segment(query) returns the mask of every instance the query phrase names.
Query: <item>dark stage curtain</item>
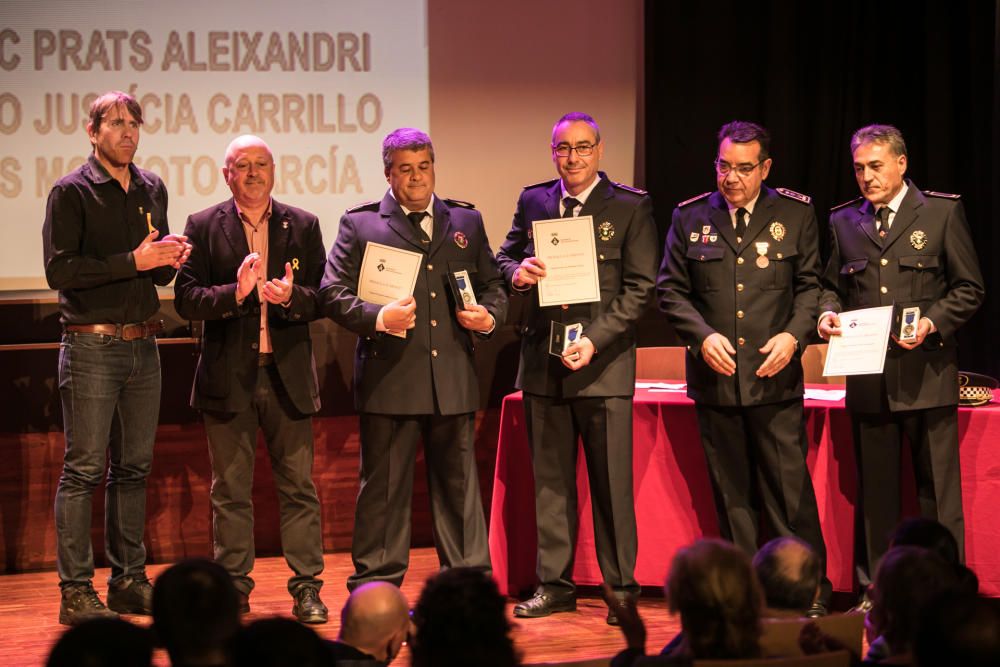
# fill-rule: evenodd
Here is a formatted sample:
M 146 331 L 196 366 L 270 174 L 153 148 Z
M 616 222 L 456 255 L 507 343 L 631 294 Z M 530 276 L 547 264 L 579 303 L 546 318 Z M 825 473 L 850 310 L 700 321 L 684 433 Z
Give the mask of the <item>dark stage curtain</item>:
M 743 119 L 761 123 L 771 131 L 773 166 L 767 183 L 812 195 L 819 219 L 825 260 L 828 208 L 860 195 L 852 173 L 848 142 L 854 129 L 873 122 L 891 123 L 902 130 L 909 149 L 908 175 L 920 188 L 962 194 L 986 281 L 987 300 L 973 320 L 960 333 L 960 367 L 1000 376 L 1000 235 L 995 231 L 1000 191 L 1000 49 L 999 0 L 755 2 L 749 1 L 682 2 L 647 0 L 645 8 L 645 183 L 654 198 L 662 238 L 676 203 L 716 187 L 713 168 L 717 129 L 728 120 Z

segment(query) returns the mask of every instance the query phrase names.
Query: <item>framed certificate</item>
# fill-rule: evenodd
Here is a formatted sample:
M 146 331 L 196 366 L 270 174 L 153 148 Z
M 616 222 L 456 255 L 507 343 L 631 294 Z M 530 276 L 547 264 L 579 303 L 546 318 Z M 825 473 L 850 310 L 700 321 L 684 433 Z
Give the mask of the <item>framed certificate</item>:
M 885 306 L 844 312 L 839 314 L 842 334 L 830 337 L 823 376 L 837 376 L 879 374 L 883 372 L 894 310 L 892 306 Z
M 591 216 L 532 221 L 532 230 L 535 246 L 535 255 L 546 264 L 546 276 L 539 280 L 537 287 L 539 305 L 543 307 L 600 301 L 600 292 L 593 221 Z
M 418 274 L 424 259 L 423 254 L 372 242 L 366 244 L 360 271 L 357 295 L 364 300 L 381 306 L 413 294 Z

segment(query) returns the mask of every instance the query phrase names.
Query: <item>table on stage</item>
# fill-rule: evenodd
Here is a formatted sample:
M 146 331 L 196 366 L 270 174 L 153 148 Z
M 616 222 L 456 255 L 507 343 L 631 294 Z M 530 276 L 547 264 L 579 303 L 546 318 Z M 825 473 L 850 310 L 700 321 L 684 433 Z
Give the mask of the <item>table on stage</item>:
M 709 478 L 699 436 L 694 405 L 683 390 L 666 390 L 642 386 L 636 390 L 634 405 L 634 492 L 639 543 L 636 577 L 643 586 L 661 586 L 675 550 L 703 536 L 718 536 L 718 527 Z M 535 587 L 536 537 L 533 480 L 521 392 L 504 397 L 491 508 L 489 540 L 494 573 L 504 593 L 515 595 L 531 592 Z M 836 591 L 851 591 L 853 586 L 853 536 L 856 475 L 850 420 L 842 401 L 808 400 L 804 401 L 809 445 L 807 460 L 815 488 L 828 555 L 827 573 Z M 992 403 L 979 408 L 960 408 L 959 423 L 967 563 L 979 576 L 982 594 L 1000 597 L 1000 523 L 996 519 L 1000 501 L 1000 390 Z M 593 585 L 601 582 L 594 545 L 593 525 L 583 451 L 578 455 L 579 533 L 573 577 L 578 584 Z M 904 456 L 904 506 L 915 512 L 917 508 L 908 456 Z M 838 389 L 831 385 L 815 385 L 815 389 Z

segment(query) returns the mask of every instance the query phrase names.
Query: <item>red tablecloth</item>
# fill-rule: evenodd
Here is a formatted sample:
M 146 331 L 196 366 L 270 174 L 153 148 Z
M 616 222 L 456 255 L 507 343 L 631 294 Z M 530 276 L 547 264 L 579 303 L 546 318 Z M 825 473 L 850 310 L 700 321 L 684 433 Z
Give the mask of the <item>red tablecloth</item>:
M 634 406 L 634 488 L 639 545 L 636 576 L 641 585 L 661 586 L 675 550 L 702 536 L 718 536 L 717 520 L 693 403 L 682 391 L 636 390 Z M 531 591 L 535 587 L 536 534 L 533 481 L 521 393 L 514 393 L 504 398 L 493 489 L 489 540 L 494 573 L 503 592 L 515 595 Z M 851 591 L 853 586 L 853 530 L 856 475 L 850 421 L 842 401 L 804 401 L 809 442 L 808 464 L 814 483 L 828 555 L 827 573 L 836 591 Z M 960 409 L 959 422 L 966 531 L 967 564 L 979 575 L 982 593 L 1000 597 L 1000 409 L 996 401 L 985 407 Z M 596 584 L 602 581 L 595 554 L 591 509 L 584 457 L 580 451 L 578 469 L 580 529 L 573 577 L 578 584 Z M 910 468 L 904 455 L 904 490 L 911 513 L 917 511 Z M 835 389 L 828 385 L 815 388 Z

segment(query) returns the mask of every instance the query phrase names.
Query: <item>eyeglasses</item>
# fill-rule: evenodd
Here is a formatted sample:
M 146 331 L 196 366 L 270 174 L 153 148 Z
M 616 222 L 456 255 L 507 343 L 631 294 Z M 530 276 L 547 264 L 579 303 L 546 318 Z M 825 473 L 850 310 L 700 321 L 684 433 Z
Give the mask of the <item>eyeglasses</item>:
M 742 164 L 734 166 L 725 161 L 716 159 L 713 163 L 717 172 L 721 176 L 727 175 L 734 169 L 739 177 L 747 177 L 751 175 L 756 168 L 767 160 L 762 160 L 757 163 L 750 165 Z
M 569 157 L 572 151 L 576 151 L 577 155 L 581 157 L 586 157 L 592 155 L 597 144 L 588 144 L 579 144 L 575 146 L 571 146 L 567 144 L 561 144 L 553 146 L 552 147 L 553 152 L 559 157 Z

